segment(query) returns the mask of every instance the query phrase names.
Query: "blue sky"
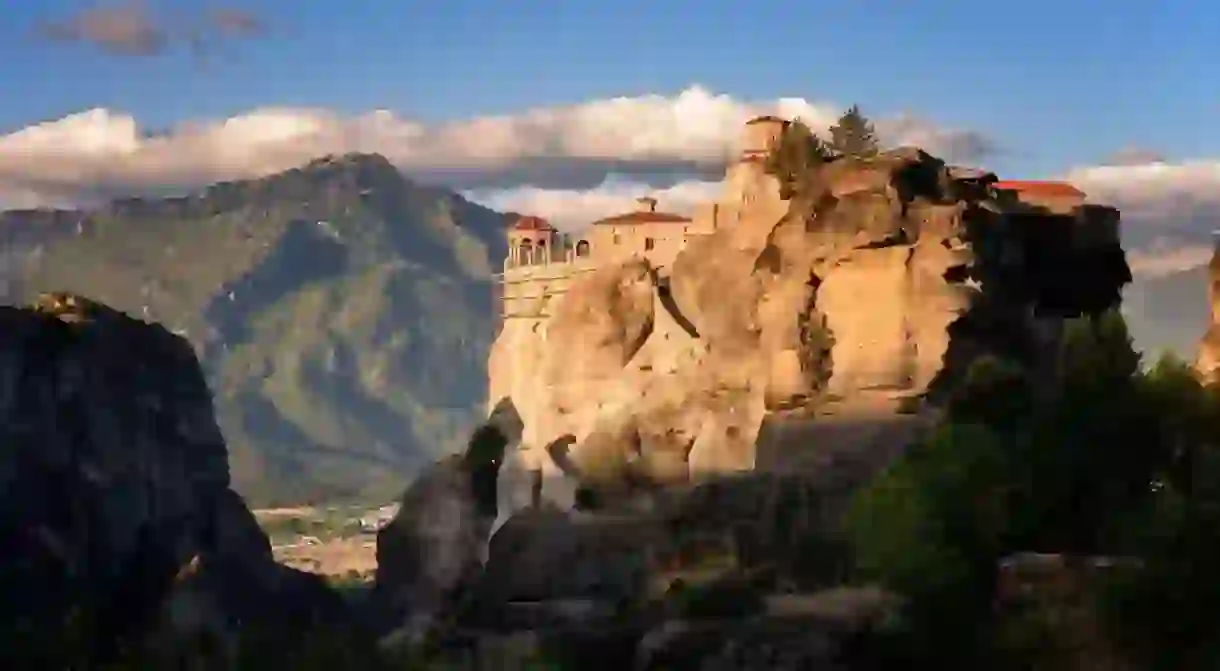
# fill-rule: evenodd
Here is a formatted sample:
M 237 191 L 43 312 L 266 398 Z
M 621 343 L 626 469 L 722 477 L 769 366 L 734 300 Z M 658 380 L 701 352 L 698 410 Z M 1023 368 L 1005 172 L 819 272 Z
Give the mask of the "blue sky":
M 425 120 L 455 119 L 623 95 L 674 93 L 695 82 L 743 100 L 795 96 L 846 103 L 855 101 L 878 115 L 906 110 L 945 124 L 972 128 L 996 138 L 1008 151 L 991 162 L 1002 169 L 1037 175 L 1093 162 L 1130 144 L 1176 157 L 1220 154 L 1220 135 L 1214 129 L 1220 98 L 1213 65 L 1220 62 L 1220 11 L 1199 0 L 1153 3 L 1124 0 L 1103 3 L 1033 0 L 1005 4 L 924 0 L 747 3 L 718 0 L 655 2 L 636 1 L 350 0 L 343 2 L 254 0 L 237 5 L 265 19 L 272 31 L 266 38 L 226 43 L 213 64 L 203 70 L 185 51 L 154 58 L 113 57 L 81 45 L 53 44 L 31 38 L 32 27 L 89 6 L 80 0 L 12 3 L 0 30 L 0 85 L 6 93 L 0 112 L 0 126 L 6 130 L 99 105 L 131 113 L 147 126 L 229 116 L 262 105 L 318 106 L 351 113 L 382 107 Z M 188 0 L 151 8 L 185 11 L 210 5 Z
M 76 206 L 117 194 L 160 193 L 283 170 L 327 152 L 381 152 L 411 177 L 445 184 L 492 208 L 544 215 L 560 225 L 579 225 L 619 211 L 642 193 L 653 193 L 675 208 L 706 201 L 718 188 L 716 171 L 693 171 L 691 163 L 724 156 L 745 118 L 786 97 L 809 101 L 796 112 L 825 122 L 853 101 L 880 123 L 906 112 L 916 121 L 898 141 L 919 142 L 935 154 L 981 137 L 1001 149 L 976 161 L 1008 178 L 1063 178 L 1122 210 L 1124 243 L 1137 278 L 1163 277 L 1207 263 L 1212 251 L 1211 231 L 1220 227 L 1220 90 L 1215 69 L 1220 60 L 1220 10 L 1201 0 L 1163 2 L 1047 0 L 995 3 L 959 0 L 791 0 L 786 2 L 537 0 L 235 0 L 229 5 L 264 22 L 267 32 L 212 44 L 206 66 L 179 41 L 151 56 L 116 56 L 92 44 L 47 40 L 45 26 L 87 16 L 92 6 L 155 19 L 158 31 L 215 26 L 219 0 L 42 0 L 10 3 L 0 33 L 0 207 Z M 109 111 L 60 121 L 34 133 L 7 135 L 26 126 L 97 108 Z M 1121 150 L 1145 151 L 1142 161 L 1116 166 L 1100 165 Z M 1192 342 L 1199 327 L 1191 317 L 1184 328 Z M 161 133 L 154 141 L 133 132 L 134 128 Z

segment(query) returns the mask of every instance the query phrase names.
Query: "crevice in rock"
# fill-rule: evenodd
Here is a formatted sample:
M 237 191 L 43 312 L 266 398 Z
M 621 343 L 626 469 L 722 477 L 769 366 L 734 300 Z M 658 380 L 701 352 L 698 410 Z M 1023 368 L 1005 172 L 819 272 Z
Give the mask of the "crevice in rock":
M 888 248 L 898 246 L 909 245 L 910 241 L 905 229 L 901 229 L 891 235 L 879 239 L 871 240 L 865 243 L 855 246 L 854 249 L 861 250 L 871 250 Z
M 695 326 L 682 313 L 673 299 L 668 278 L 662 277 L 657 277 L 655 281 L 656 292 L 660 303 L 677 324 L 691 337 L 696 339 L 701 338 Z
M 971 278 L 971 269 L 968 264 L 952 265 L 944 271 L 942 276 L 946 283 L 953 284 L 963 284 Z

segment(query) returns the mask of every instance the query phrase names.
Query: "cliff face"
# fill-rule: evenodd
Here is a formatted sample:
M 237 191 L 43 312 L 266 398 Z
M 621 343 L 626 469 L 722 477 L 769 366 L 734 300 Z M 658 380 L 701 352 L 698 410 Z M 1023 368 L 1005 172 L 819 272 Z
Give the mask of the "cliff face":
M 206 594 L 213 612 L 252 620 L 286 589 L 302 585 L 295 574 L 275 566 L 268 541 L 239 496 L 230 490 L 227 451 L 213 414 L 210 394 L 190 344 L 161 327 L 136 320 L 79 296 L 45 294 L 34 308 L 0 307 L 0 430 L 5 449 L 0 461 L 0 620 L 7 650 L 34 657 L 75 651 L 56 649 L 73 612 L 92 619 L 84 652 L 93 662 L 114 653 L 120 641 L 143 636 L 168 624 L 164 616 L 176 594 Z M 209 618 L 193 608 L 194 618 Z
M 1196 363 L 1196 369 L 1203 379 L 1209 382 L 1215 382 L 1220 371 L 1220 247 L 1218 247 L 1208 266 L 1208 276 L 1209 282 L 1208 297 L 1210 305 L 1209 327 L 1199 342 Z
M 806 415 L 838 413 L 870 421 L 897 415 L 900 399 L 916 395 L 933 400 L 980 354 L 992 353 L 1051 368 L 1038 354 L 1056 341 L 1060 319 L 1117 306 L 1120 287 L 1130 279 L 1117 234 L 1117 212 L 1088 206 L 1067 215 L 997 203 L 983 183 L 953 178 L 944 163 L 916 149 L 899 149 L 868 161 L 837 159 L 804 175 L 790 202 L 780 199 L 780 185 L 758 166 L 735 166 L 729 191 L 738 220 L 690 243 L 669 268 L 651 268 L 642 258 L 605 267 L 574 282 L 541 322 L 509 320 L 493 348 L 490 365 L 492 401 L 511 396 L 525 419 L 525 452 L 562 442 L 568 473 L 586 481 L 685 480 L 696 473 L 755 469 L 762 420 L 799 408 Z M 554 449 L 529 464 L 547 471 L 554 467 Z M 788 436 L 799 443 L 815 434 Z

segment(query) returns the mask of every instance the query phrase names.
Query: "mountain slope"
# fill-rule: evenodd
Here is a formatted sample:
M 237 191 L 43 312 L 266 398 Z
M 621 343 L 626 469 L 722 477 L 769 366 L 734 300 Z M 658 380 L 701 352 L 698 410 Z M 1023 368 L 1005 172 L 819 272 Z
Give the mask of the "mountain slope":
M 383 495 L 398 491 L 418 466 L 457 446 L 485 397 L 485 362 L 492 335 L 491 271 L 504 256 L 504 216 L 468 202 L 449 191 L 414 185 L 379 155 L 352 155 L 320 159 L 298 169 L 257 180 L 214 185 L 198 195 L 167 199 L 128 199 L 92 212 L 4 213 L 0 227 L 10 244 L 7 259 L 11 293 L 24 298 L 43 290 L 77 291 L 138 316 L 159 320 L 191 337 L 209 372 L 222 426 L 229 441 L 235 486 L 256 503 L 295 502 L 340 496 Z
M 1210 308 L 1207 295 L 1209 284 L 1206 267 L 1200 267 L 1151 278 L 1138 277 L 1124 292 L 1123 310 L 1137 346 L 1144 350 L 1146 359 L 1152 360 L 1161 352 L 1170 351 L 1192 360 L 1198 343 L 1207 327 Z

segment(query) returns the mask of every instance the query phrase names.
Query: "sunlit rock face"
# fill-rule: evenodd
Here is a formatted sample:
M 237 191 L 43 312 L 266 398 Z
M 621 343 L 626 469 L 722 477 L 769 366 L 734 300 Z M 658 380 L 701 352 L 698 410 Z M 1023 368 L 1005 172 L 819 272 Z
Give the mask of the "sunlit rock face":
M 723 199 L 714 209 L 718 224 L 691 238 L 672 263 L 653 267 L 645 257 L 610 261 L 572 280 L 565 293 L 554 295 L 544 318 L 506 324 L 492 351 L 489 370 L 493 400 L 511 396 L 525 418 L 522 467 L 612 488 L 635 482 L 665 483 L 758 468 L 758 434 L 765 418 L 795 410 L 813 411 L 827 404 L 893 414 L 899 398 L 919 397 L 933 402 L 981 354 L 996 354 L 1038 364 L 1054 346 L 1061 320 L 1115 307 L 1130 276 L 1118 238 L 1118 211 L 1090 204 L 1052 210 L 1013 198 L 992 187 L 994 176 L 959 172 L 918 149 L 900 148 L 870 159 L 840 158 L 811 169 L 794 184 L 780 185 L 757 160 L 738 163 L 728 173 Z M 561 459 L 548 446 L 562 442 Z
M 1213 383 L 1220 379 L 1220 242 L 1208 266 L 1210 314 L 1210 322 L 1207 330 L 1199 343 L 1195 365 L 1196 369 L 1201 377 L 1209 383 Z

